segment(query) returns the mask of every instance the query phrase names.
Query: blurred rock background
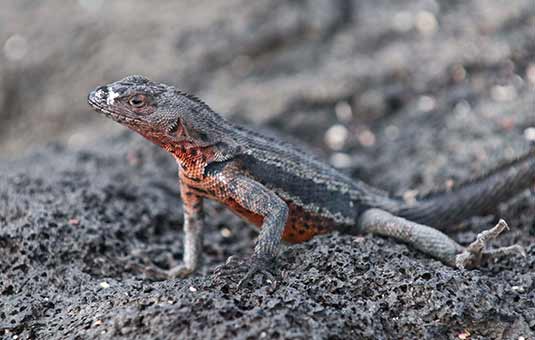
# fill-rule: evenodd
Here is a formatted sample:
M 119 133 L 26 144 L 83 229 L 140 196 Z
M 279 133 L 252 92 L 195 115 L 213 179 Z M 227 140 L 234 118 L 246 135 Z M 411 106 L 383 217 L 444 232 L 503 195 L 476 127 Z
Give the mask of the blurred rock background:
M 92 87 L 136 73 L 174 84 L 203 98 L 216 110 L 236 120 L 281 130 L 328 152 L 333 165 L 351 168 L 364 178 L 397 157 L 401 168 L 412 168 L 411 154 L 422 154 L 431 160 L 420 178 L 392 178 L 391 174 L 369 178 L 390 189 L 407 180 L 415 185 L 432 183 L 437 175 L 462 176 L 454 171 L 439 173 L 448 163 L 469 164 L 478 159 L 484 167 L 496 161 L 489 154 L 501 158 L 514 156 L 525 149 L 527 140 L 535 140 L 535 6 L 531 0 L 466 2 L 425 0 L 387 1 L 314 0 L 276 1 L 168 1 L 146 2 L 89 0 L 40 2 L 30 0 L 4 1 L 0 10 L 0 158 L 16 158 L 35 145 L 56 141 L 77 147 L 94 143 L 99 137 L 112 135 L 124 129 L 93 112 L 86 105 L 86 95 Z M 362 153 L 382 155 L 354 170 Z M 466 155 L 450 156 L 461 148 L 468 150 Z M 489 131 L 509 138 L 487 136 Z M 420 135 L 414 143 L 415 130 Z

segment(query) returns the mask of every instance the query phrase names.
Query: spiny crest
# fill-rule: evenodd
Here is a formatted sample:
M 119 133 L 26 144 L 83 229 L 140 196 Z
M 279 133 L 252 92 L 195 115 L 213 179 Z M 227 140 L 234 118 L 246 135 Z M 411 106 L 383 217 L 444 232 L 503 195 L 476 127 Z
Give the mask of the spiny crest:
M 208 104 L 198 97 L 194 95 L 180 90 L 176 90 L 176 93 L 177 95 L 185 97 L 197 103 L 202 107 L 211 111 L 213 111 L 212 110 Z
M 130 75 L 117 82 L 124 86 L 142 91 L 153 94 L 158 94 L 163 92 L 167 90 L 169 86 L 151 81 L 151 80 L 141 75 Z
M 120 82 L 130 84 L 138 86 L 147 87 L 153 91 L 151 92 L 160 92 L 165 90 L 165 88 L 169 89 L 169 88 L 173 89 L 175 94 L 185 97 L 193 101 L 203 108 L 211 110 L 211 108 L 202 100 L 198 97 L 192 94 L 177 89 L 173 87 L 170 87 L 164 84 L 160 84 L 156 83 L 141 75 L 130 75 L 126 77 Z
M 145 84 L 150 82 L 151 81 L 147 78 L 141 75 L 130 75 L 126 77 L 122 80 L 122 81 L 126 83 L 139 84 Z

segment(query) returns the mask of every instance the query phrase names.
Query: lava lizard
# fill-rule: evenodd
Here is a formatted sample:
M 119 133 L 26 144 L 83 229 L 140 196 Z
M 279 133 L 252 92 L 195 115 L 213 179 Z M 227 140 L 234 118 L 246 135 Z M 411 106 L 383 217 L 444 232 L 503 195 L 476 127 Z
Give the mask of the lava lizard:
M 135 131 L 172 154 L 178 163 L 180 192 L 184 207 L 184 252 L 183 263 L 168 270 L 154 268 L 150 272 L 163 278 L 186 277 L 195 271 L 201 263 L 203 238 L 203 199 L 208 198 L 220 202 L 244 219 L 260 227 L 253 255 L 246 259 L 232 259 L 216 269 L 216 275 L 223 277 L 238 274 L 243 275 L 239 285 L 248 281 L 255 273 L 262 273 L 272 280 L 271 267 L 282 239 L 291 243 L 305 242 L 316 235 L 337 231 L 356 233 L 372 233 L 400 240 L 450 266 L 461 268 L 477 268 L 483 261 L 500 256 L 525 253 L 519 245 L 486 250 L 486 242 L 498 236 L 507 226 L 503 219 L 494 227 L 479 234 L 474 242 L 465 248 L 443 233 L 449 227 L 471 216 L 487 212 L 498 204 L 533 184 L 535 180 L 535 149 L 481 177 L 457 186 L 450 190 L 418 198 L 411 202 L 393 196 L 347 176 L 299 148 L 281 140 L 233 123 L 224 119 L 199 98 L 168 85 L 154 82 L 142 76 L 134 75 L 97 88 L 88 95 L 88 103 L 94 108 L 119 123 Z

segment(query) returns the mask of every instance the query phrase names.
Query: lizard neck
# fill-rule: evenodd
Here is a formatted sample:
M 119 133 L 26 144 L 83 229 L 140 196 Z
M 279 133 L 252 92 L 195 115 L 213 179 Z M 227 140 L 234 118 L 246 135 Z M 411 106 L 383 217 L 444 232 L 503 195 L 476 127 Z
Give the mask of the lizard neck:
M 168 135 L 157 130 L 149 128 L 137 126 L 131 126 L 132 129 L 139 133 L 144 137 L 173 155 L 181 170 L 184 173 L 189 177 L 198 179 L 202 178 L 206 166 L 209 159 L 209 150 L 205 147 L 199 145 L 191 141 L 184 139 L 179 139 L 175 136 Z
M 182 172 L 188 175 L 186 177 L 201 179 L 204 175 L 204 171 L 211 157 L 210 148 L 198 146 L 188 141 L 179 142 L 170 145 L 165 149 L 173 155 Z

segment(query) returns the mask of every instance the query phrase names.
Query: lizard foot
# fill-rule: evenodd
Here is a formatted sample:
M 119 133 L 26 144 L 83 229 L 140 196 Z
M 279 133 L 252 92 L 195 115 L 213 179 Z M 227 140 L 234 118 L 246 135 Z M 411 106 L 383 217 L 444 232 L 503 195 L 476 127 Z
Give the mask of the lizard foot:
M 507 224 L 502 218 L 496 226 L 488 230 L 486 230 L 478 234 L 476 240 L 466 247 L 464 251 L 456 256 L 455 265 L 460 269 L 469 269 L 479 267 L 482 262 L 506 256 L 509 256 L 519 254 L 525 257 L 527 256 L 523 248 L 519 245 L 515 245 L 493 249 L 485 249 L 489 241 L 495 239 L 504 231 L 509 229 Z
M 189 267 L 184 264 L 178 264 L 173 260 L 169 260 L 171 268 L 166 270 L 154 265 L 150 264 L 142 264 L 135 262 L 131 260 L 128 260 L 125 265 L 125 269 L 132 271 L 142 274 L 144 279 L 157 280 L 164 280 L 176 278 L 185 278 L 191 275 L 195 270 L 195 268 Z M 149 259 L 142 257 L 145 263 L 150 263 Z
M 243 288 L 256 274 L 260 274 L 266 278 L 267 282 L 271 284 L 271 291 L 275 290 L 277 283 L 273 274 L 270 270 L 273 264 L 272 260 L 267 260 L 253 255 L 251 259 L 239 259 L 235 256 L 232 256 L 227 259 L 226 263 L 217 267 L 214 272 L 215 280 L 219 281 L 236 275 L 245 274 L 238 283 L 237 288 Z
M 134 263 L 135 269 L 142 273 L 145 278 L 155 280 L 164 280 L 176 278 L 185 278 L 191 275 L 194 271 L 194 269 L 190 268 L 183 264 L 182 265 L 178 265 L 167 270 L 165 270 L 155 266 L 147 266 L 135 264 Z

